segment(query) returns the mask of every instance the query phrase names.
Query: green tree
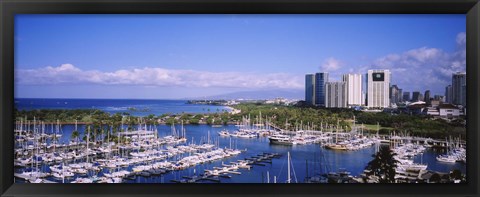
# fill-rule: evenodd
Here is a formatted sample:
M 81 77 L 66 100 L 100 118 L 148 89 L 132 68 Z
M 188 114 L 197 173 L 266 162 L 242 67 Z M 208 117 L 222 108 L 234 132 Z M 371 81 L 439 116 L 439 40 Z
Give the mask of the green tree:
M 213 124 L 214 118 L 213 116 L 209 116 L 206 121 L 208 125 L 209 123 L 209 125 Z
M 193 118 L 188 122 L 191 124 L 199 124 L 199 119 Z
M 394 183 L 395 181 L 394 177 L 395 177 L 396 169 L 398 161 L 393 157 L 396 155 L 388 146 L 381 146 L 379 152 L 371 156 L 374 158 L 374 159 L 368 163 L 366 169 L 371 171 L 366 175 L 371 175 L 378 176 L 380 181 L 380 183 Z
M 178 124 L 178 121 L 174 118 L 176 117 L 171 117 L 167 119 L 166 122 L 167 125 Z
M 78 147 L 78 143 L 80 134 L 78 130 L 74 130 L 71 135 L 71 139 L 74 139 L 77 144 Z

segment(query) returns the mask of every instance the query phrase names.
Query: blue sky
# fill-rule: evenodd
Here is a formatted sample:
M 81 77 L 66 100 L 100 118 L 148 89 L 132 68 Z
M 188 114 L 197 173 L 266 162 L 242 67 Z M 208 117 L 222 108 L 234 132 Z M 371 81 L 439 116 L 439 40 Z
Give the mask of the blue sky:
M 406 91 L 424 91 L 429 88 L 434 94 L 443 94 L 444 88 L 451 80 L 451 72 L 465 71 L 465 15 L 17 15 L 15 19 L 15 35 L 16 97 L 43 98 L 179 98 L 208 96 L 243 91 L 270 89 L 283 89 L 303 92 L 304 74 L 328 71 L 334 80 L 339 80 L 342 73 L 364 73 L 369 69 L 383 68 L 392 70 L 392 84 L 397 84 Z

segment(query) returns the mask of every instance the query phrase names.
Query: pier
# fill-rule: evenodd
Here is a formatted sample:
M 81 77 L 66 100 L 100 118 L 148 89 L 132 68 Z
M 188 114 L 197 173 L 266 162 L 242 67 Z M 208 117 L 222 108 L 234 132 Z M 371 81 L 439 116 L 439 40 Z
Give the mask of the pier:
M 37 179 L 37 177 L 32 176 L 24 174 L 18 173 L 14 173 L 14 177 L 26 180 L 32 183 L 35 182 L 36 184 L 36 180 L 41 180 L 40 184 L 41 183 L 58 183 L 56 182 L 44 179 Z
M 383 135 L 379 135 L 380 139 L 391 144 L 402 144 L 410 142 L 410 143 L 417 144 L 425 145 L 437 148 L 447 148 L 449 143 L 448 141 L 444 140 L 434 139 L 430 138 L 406 136 L 399 136 Z M 463 146 L 466 146 L 466 141 L 464 140 L 455 141 Z

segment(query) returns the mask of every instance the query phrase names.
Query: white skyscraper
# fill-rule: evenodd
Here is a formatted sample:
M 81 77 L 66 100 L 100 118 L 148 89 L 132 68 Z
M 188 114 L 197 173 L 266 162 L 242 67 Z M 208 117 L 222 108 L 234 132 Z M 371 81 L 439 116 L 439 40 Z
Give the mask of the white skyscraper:
M 388 107 L 390 104 L 389 92 L 390 86 L 390 82 L 391 74 L 389 70 L 368 70 L 367 77 L 368 81 L 367 82 L 367 106 L 371 108 L 376 107 Z
M 362 74 L 347 74 L 343 75 L 343 80 L 346 84 L 347 96 L 347 105 L 350 106 L 359 106 L 364 105 L 364 101 L 362 98 Z
M 346 96 L 347 92 L 346 87 L 346 83 L 344 82 L 327 82 L 325 85 L 325 107 L 330 108 L 343 108 L 347 107 L 347 98 Z

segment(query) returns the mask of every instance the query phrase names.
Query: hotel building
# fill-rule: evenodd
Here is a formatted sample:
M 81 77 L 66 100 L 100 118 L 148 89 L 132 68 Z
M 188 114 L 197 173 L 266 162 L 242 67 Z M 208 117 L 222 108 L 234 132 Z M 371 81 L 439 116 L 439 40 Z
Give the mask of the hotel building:
M 345 82 L 346 89 L 347 95 L 347 106 L 359 106 L 364 105 L 364 102 L 362 92 L 362 74 L 347 74 L 343 75 L 343 82 Z
M 389 92 L 390 86 L 390 82 L 391 74 L 389 70 L 368 70 L 367 75 L 367 106 L 371 108 L 381 107 L 379 108 L 389 107 L 390 103 Z
M 327 82 L 325 85 L 325 107 L 330 108 L 346 108 L 347 106 L 347 93 L 346 82 Z

